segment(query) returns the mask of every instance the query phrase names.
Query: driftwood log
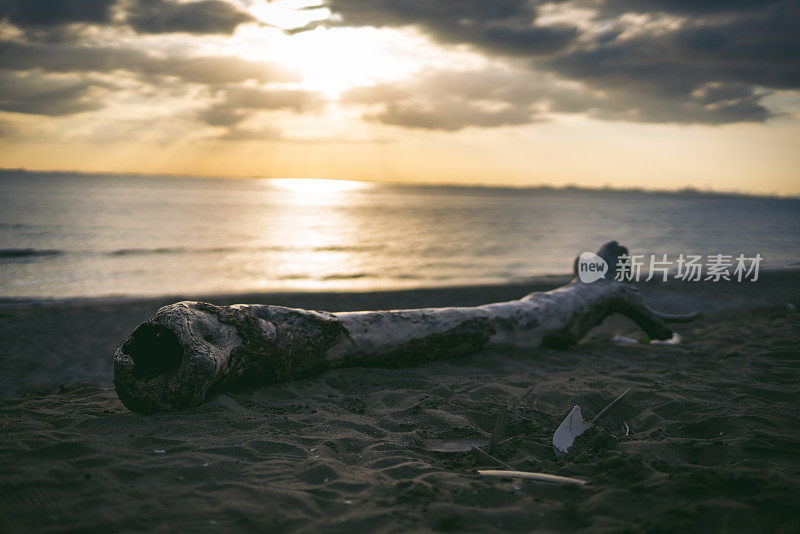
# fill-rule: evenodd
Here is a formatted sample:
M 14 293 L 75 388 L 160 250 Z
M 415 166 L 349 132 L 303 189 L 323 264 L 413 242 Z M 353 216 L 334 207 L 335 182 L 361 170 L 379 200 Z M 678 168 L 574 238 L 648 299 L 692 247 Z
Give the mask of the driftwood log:
M 212 395 L 233 386 L 265 384 L 299 378 L 334 368 L 349 366 L 384 366 L 403 365 L 465 355 L 490 346 L 542 347 L 566 347 L 576 342 L 611 313 L 620 313 L 632 319 L 653 339 L 669 339 L 673 333 L 666 322 L 692 320 L 697 314 L 670 315 L 657 312 L 648 307 L 636 288 L 613 279 L 618 257 L 628 250 L 612 240 L 597 252 L 610 265 L 605 278 L 590 284 L 577 279 L 553 291 L 532 293 L 518 300 L 473 307 L 461 307 L 331 313 L 266 305 L 235 305 L 222 307 L 202 302 L 180 302 L 161 308 L 151 319 L 138 326 L 114 354 L 114 383 L 120 399 L 131 410 L 144 413 L 166 411 L 199 405 Z

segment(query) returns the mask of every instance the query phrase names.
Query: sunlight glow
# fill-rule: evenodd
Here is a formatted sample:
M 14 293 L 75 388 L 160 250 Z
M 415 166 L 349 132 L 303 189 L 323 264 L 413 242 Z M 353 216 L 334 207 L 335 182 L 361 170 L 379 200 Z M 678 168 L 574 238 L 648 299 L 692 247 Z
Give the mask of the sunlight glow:
M 355 86 L 406 77 L 418 69 L 416 59 L 403 48 L 413 48 L 418 45 L 412 37 L 398 35 L 395 31 L 370 28 L 339 28 L 329 29 L 321 28 L 291 36 L 291 46 L 282 50 L 280 60 L 284 64 L 301 75 L 303 88 L 322 92 L 328 99 L 335 99 L 342 92 Z
M 264 23 L 285 30 L 299 28 L 314 22 L 331 18 L 331 11 L 317 0 L 284 0 L 280 1 L 259 2 L 250 6 L 249 10 L 251 14 Z
M 349 180 L 321 179 L 304 179 L 282 178 L 280 179 L 268 179 L 270 184 L 291 192 L 298 193 L 315 195 L 316 194 L 327 194 L 368 188 L 371 184 L 364 182 Z
M 306 206 L 338 205 L 346 201 L 345 193 L 357 191 L 370 187 L 371 183 L 348 180 L 322 179 L 302 179 L 284 178 L 264 180 L 271 187 L 275 187 L 287 193 L 287 197 L 293 204 Z

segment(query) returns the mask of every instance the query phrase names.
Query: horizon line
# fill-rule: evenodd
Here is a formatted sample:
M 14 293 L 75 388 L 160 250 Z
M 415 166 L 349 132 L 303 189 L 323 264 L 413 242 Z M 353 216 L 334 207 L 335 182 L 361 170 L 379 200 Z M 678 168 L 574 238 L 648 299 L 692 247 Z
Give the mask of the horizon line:
M 766 193 L 727 189 L 701 188 L 690 186 L 671 188 L 648 188 L 635 186 L 621 187 L 609 185 L 593 186 L 572 183 L 557 185 L 544 183 L 532 184 L 500 183 L 495 184 L 446 182 L 437 182 L 369 180 L 337 177 L 333 178 L 307 178 L 253 175 L 228 176 L 211 174 L 172 173 L 109 171 L 90 171 L 55 169 L 30 169 L 23 167 L 0 167 L 0 175 L 13 173 L 32 174 L 79 175 L 100 177 L 105 176 L 157 178 L 204 179 L 231 180 L 320 180 L 351 181 L 378 185 L 441 188 L 447 187 L 469 189 L 545 190 L 568 191 L 606 192 L 693 195 L 706 195 L 800 200 L 800 193 Z

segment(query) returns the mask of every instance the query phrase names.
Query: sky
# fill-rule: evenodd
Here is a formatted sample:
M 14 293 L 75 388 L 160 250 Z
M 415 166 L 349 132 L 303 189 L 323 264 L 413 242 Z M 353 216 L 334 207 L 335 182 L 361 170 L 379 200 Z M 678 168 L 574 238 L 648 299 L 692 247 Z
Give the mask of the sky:
M 610 187 L 661 189 L 693 188 L 787 195 L 800 195 L 800 1 L 744 0 L 453 0 L 0 0 L 0 166 L 10 168 L 288 178 L 325 178 L 396 182 Z

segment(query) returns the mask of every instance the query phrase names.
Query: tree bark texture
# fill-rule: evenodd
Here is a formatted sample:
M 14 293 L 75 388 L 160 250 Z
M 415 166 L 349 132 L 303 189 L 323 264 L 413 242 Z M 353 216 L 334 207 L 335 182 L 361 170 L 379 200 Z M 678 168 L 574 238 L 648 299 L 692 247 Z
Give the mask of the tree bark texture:
M 152 318 L 138 326 L 114 354 L 114 383 L 120 399 L 131 410 L 144 413 L 174 410 L 199 405 L 213 394 L 235 386 L 267 384 L 310 376 L 329 369 L 352 366 L 400 366 L 470 354 L 490 346 L 539 347 L 569 347 L 613 312 L 630 317 L 653 339 L 669 339 L 673 333 L 666 321 L 689 321 L 697 315 L 662 315 L 647 306 L 636 288 L 612 279 L 618 256 L 628 251 L 612 240 L 597 251 L 610 265 L 606 278 L 586 285 L 576 278 L 570 283 L 553 291 L 532 293 L 518 300 L 480 306 L 332 313 L 266 305 L 235 305 L 222 307 L 202 302 L 180 302 L 161 308 Z

